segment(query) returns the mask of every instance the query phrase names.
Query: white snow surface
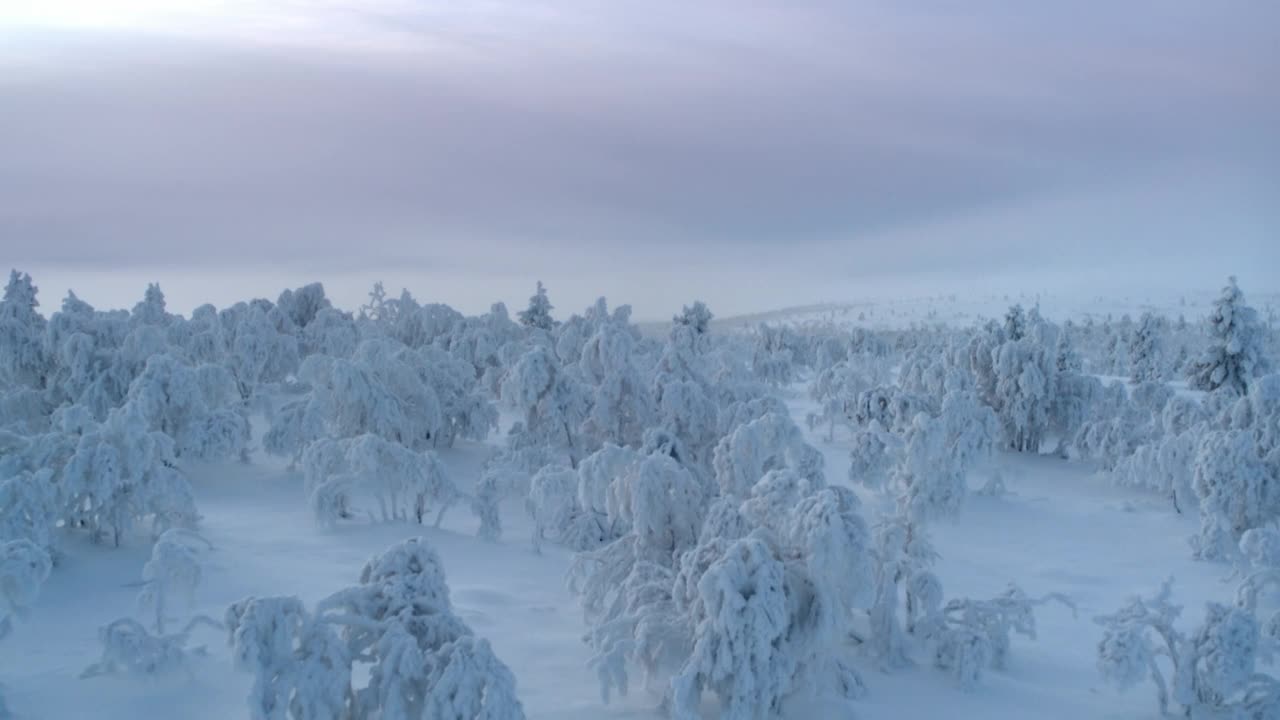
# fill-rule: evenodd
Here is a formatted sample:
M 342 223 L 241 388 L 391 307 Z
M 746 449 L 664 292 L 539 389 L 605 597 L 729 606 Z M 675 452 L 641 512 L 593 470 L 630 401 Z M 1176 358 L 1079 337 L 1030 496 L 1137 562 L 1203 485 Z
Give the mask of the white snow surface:
M 1015 579 L 1029 594 L 1066 593 L 1079 605 L 1078 617 L 1054 604 L 1037 609 L 1038 640 L 1015 637 L 1007 670 L 989 671 L 978 688 L 966 693 L 922 658 L 919 666 L 884 674 L 867 661 L 857 663 L 870 692 L 852 704 L 794 709 L 798 716 L 907 720 L 939 717 L 1001 719 L 1158 718 L 1150 687 L 1144 685 L 1122 694 L 1105 685 L 1096 668 L 1096 647 L 1102 632 L 1091 618 L 1114 610 L 1133 594 L 1151 595 L 1169 574 L 1176 576 L 1175 598 L 1186 607 L 1182 627 L 1188 631 L 1202 616 L 1205 601 L 1230 599 L 1229 566 L 1193 561 L 1186 540 L 1198 530 L 1195 515 L 1177 515 L 1167 500 L 1133 489 L 1116 487 L 1086 464 L 1049 457 L 999 453 L 970 473 L 969 486 L 976 489 L 998 470 L 1010 492 L 996 498 L 972 493 L 957 517 L 932 524 L 933 543 L 943 553 L 936 567 L 949 596 L 992 597 Z M 355 583 L 363 563 L 393 543 L 422 534 L 442 556 L 456 613 L 492 646 L 518 679 L 517 692 L 529 717 L 597 720 L 659 718 L 655 696 L 639 689 L 605 706 L 581 636 L 585 628 L 577 602 L 564 585 L 572 553 L 549 543 L 539 555 L 530 550 L 531 522 L 517 497 L 502 504 L 503 537 L 497 544 L 476 538 L 477 518 L 466 512 L 450 512 L 440 529 L 411 523 L 344 524 L 330 531 L 317 526 L 303 498 L 302 477 L 259 451 L 248 464 L 233 461 L 187 466 L 200 514 L 200 534 L 212 544 L 190 612 L 220 617 L 227 605 L 247 596 L 298 595 L 309 606 L 336 590 Z M 252 676 L 235 671 L 223 632 L 195 629 L 190 646 L 207 645 L 207 655 L 193 657 L 189 671 L 153 678 L 104 676 L 81 680 L 77 675 L 99 657 L 98 628 L 135 612 L 136 583 L 152 544 L 139 534 L 116 550 L 74 535 L 63 538 L 61 557 L 32 611 L 0 645 L 0 677 L 10 709 L 16 718 L 55 718 L 224 720 L 247 716 L 246 699 Z M 439 454 L 462 491 L 469 491 L 479 477 L 487 446 L 465 440 Z M 821 426 L 805 438 L 825 454 L 827 478 L 842 483 L 848 468 L 848 434 L 827 443 Z M 798 422 L 815 407 L 799 385 L 780 391 Z M 860 488 L 867 518 L 873 518 L 884 500 Z M 715 717 L 715 705 L 708 699 L 703 715 Z

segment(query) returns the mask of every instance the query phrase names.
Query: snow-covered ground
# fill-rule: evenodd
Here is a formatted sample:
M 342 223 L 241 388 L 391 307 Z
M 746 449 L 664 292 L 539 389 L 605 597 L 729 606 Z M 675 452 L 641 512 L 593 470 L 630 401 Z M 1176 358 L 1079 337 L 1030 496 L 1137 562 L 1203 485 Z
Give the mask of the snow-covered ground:
M 1054 604 L 1037 609 L 1038 640 L 1016 637 L 1008 670 L 989 672 L 976 690 L 962 693 L 943 673 L 926 665 L 886 674 L 865 663 L 860 666 L 870 694 L 849 706 L 849 715 L 869 720 L 940 717 L 1008 719 L 1158 718 L 1151 687 L 1141 686 L 1123 695 L 1104 685 L 1094 666 L 1100 631 L 1092 616 L 1115 610 L 1129 594 L 1149 594 L 1170 574 L 1177 576 L 1176 599 L 1185 604 L 1188 626 L 1199 619 L 1205 601 L 1231 597 L 1227 566 L 1193 562 L 1185 540 L 1195 532 L 1196 518 L 1177 514 L 1167 501 L 1093 477 L 1090 466 L 1049 457 L 1002 453 L 970 476 L 970 486 L 980 485 L 994 470 L 1002 473 L 1010 492 L 1001 498 L 971 495 L 958 519 L 934 524 L 934 540 L 942 555 L 937 568 L 948 594 L 990 597 L 1015 580 L 1032 595 L 1061 591 L 1078 603 L 1078 615 Z M 203 519 L 200 532 L 214 545 L 191 611 L 220 617 L 228 604 L 248 595 L 296 594 L 311 603 L 355 581 L 364 561 L 397 540 L 424 534 L 442 555 L 457 612 L 517 675 L 519 696 L 531 718 L 657 718 L 654 697 L 635 687 L 629 696 L 604 705 L 581 636 L 585 628 L 577 604 L 563 583 L 571 553 L 553 545 L 534 555 L 529 544 L 530 523 L 519 500 L 509 499 L 503 507 L 504 537 L 496 544 L 475 538 L 476 520 L 465 508 L 454 508 L 439 529 L 406 524 L 351 524 L 330 532 L 318 528 L 302 497 L 301 480 L 277 461 L 257 452 L 252 463 L 205 465 L 190 471 Z M 192 643 L 207 645 L 207 656 L 194 658 L 190 671 L 148 680 L 123 675 L 78 679 L 81 670 L 98 659 L 97 629 L 117 617 L 135 614 L 136 583 L 151 546 L 139 537 L 120 550 L 92 545 L 78 537 L 66 537 L 60 562 L 33 612 L 0 647 L 0 676 L 9 703 L 18 718 L 174 718 L 221 720 L 244 716 L 251 676 L 234 671 L 224 636 L 215 630 L 197 630 Z M 472 442 L 441 454 L 461 487 L 473 484 L 487 448 Z M 833 444 L 812 433 L 807 439 L 825 452 L 828 479 L 846 483 L 847 448 L 838 433 Z M 784 393 L 798 422 L 812 408 L 798 386 Z M 881 500 L 861 490 L 869 520 Z

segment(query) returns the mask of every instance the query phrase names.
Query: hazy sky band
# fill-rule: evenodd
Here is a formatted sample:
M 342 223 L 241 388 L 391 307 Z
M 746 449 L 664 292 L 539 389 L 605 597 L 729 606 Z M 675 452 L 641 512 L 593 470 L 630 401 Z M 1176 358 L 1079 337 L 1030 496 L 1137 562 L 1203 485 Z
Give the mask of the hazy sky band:
M 733 311 L 855 292 L 869 278 L 925 272 L 1033 274 L 1047 266 L 1093 271 L 1150 261 L 1167 268 L 1166 276 L 1217 285 L 1227 271 L 1275 289 L 1280 258 L 1280 7 L 1270 3 L 1073 3 L 1057 9 L 1024 3 L 622 3 L 206 2 L 178 15 L 141 0 L 118 4 L 53 0 L 44 11 L 0 16 L 0 242 L 9 263 L 84 274 L 187 267 L 353 278 L 418 273 L 433 284 L 414 293 L 473 306 L 489 298 L 523 297 L 535 276 L 555 277 L 570 309 L 611 288 L 602 280 L 635 274 L 636 305 L 660 315 L 721 278 L 750 283 L 753 291 L 722 294 Z

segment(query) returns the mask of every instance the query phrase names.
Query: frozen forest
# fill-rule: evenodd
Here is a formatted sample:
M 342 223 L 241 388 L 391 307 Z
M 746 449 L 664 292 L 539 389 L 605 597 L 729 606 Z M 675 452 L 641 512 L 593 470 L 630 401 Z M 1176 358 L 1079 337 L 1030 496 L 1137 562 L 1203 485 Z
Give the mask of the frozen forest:
M 0 718 L 133 717 L 151 707 L 190 707 L 183 717 L 265 720 L 496 720 L 624 717 L 749 720 L 801 717 L 927 718 L 946 705 L 965 717 L 1280 719 L 1280 390 L 1280 341 L 1273 304 L 1259 305 L 1230 277 L 1207 306 L 1055 316 L 1019 299 L 965 322 L 938 319 L 941 297 L 924 312 L 894 303 L 776 315 L 759 322 L 719 317 L 697 300 L 666 323 L 636 323 L 630 307 L 600 299 L 577 314 L 560 310 L 542 282 L 515 313 L 499 302 L 477 316 L 376 285 L 362 307 L 342 310 L 318 283 L 231 305 L 171 313 L 160 285 L 149 284 L 131 310 L 100 310 L 71 292 L 52 310 L 30 275 L 12 270 L 0 308 Z

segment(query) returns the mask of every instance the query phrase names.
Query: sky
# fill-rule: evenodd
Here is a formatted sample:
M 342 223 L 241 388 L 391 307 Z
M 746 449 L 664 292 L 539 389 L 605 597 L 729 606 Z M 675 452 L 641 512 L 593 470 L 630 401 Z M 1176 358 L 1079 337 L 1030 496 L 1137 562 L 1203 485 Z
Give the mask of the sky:
M 1266 0 L 968 1 L 540 0 L 0 0 L 0 262 L 32 272 L 49 312 L 69 288 L 99 307 L 130 306 L 151 280 L 161 282 L 173 310 L 276 295 L 281 288 L 320 279 L 340 306 L 355 307 L 374 281 L 474 313 L 498 299 L 520 306 L 541 278 L 561 311 L 581 310 L 599 295 L 634 305 L 639 318 L 659 318 L 700 297 L 722 316 L 815 302 L 990 289 L 1089 293 L 1217 288 L 1230 273 L 1248 290 L 1280 291 L 1280 4 Z

